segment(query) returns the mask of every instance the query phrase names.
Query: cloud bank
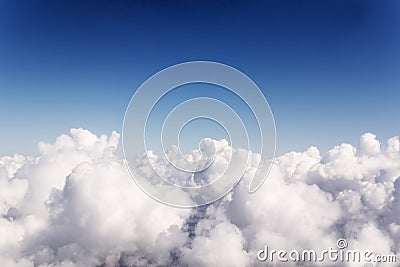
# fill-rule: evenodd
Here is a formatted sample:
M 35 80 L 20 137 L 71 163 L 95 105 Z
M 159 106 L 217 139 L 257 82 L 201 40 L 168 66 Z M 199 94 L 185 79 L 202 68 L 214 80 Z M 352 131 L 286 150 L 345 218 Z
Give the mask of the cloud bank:
M 399 137 L 390 138 L 383 146 L 372 133 L 367 133 L 361 136 L 358 148 L 348 144 L 336 146 L 323 156 L 314 146 L 303 152 L 291 152 L 276 158 L 269 177 L 256 194 L 248 194 L 248 179 L 243 179 L 235 189 L 221 200 L 209 205 L 193 229 L 195 236 L 188 237 L 187 224 L 198 212 L 194 210 L 173 208 L 158 203 L 142 192 L 130 178 L 123 161 L 115 152 L 119 142 L 119 135 L 115 131 L 109 136 L 97 136 L 84 129 L 72 129 L 68 135 L 60 135 L 53 144 L 39 143 L 40 157 L 16 156 L 0 158 L 0 262 L 2 266 L 276 266 L 283 266 L 280 262 L 259 262 L 256 253 L 267 245 L 274 249 L 299 250 L 310 249 L 321 250 L 336 246 L 337 238 L 346 238 L 351 249 L 367 249 L 381 255 L 395 254 L 400 257 L 400 146 Z M 218 148 L 216 163 L 198 177 L 198 181 L 211 180 L 226 167 L 225 163 L 229 148 L 226 141 L 214 141 Z M 154 163 L 138 158 L 138 172 L 144 174 L 152 163 L 162 172 L 168 172 L 168 165 L 153 155 Z M 255 171 L 253 165 L 246 170 L 245 177 Z M 366 266 L 393 266 L 397 265 L 372 263 Z M 171 171 L 170 178 L 177 178 Z M 258 155 L 252 155 L 255 163 Z M 198 152 L 194 151 L 192 157 L 196 157 Z

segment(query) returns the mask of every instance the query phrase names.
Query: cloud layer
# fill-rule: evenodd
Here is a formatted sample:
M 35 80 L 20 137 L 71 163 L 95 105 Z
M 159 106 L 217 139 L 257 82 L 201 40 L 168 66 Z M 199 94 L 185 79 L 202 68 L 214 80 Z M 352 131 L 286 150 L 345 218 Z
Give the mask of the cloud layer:
M 209 206 L 195 228 L 195 238 L 189 238 L 185 225 L 197 211 L 169 207 L 156 202 L 141 191 L 130 178 L 122 159 L 115 154 L 120 135 L 114 132 L 109 136 L 98 137 L 84 129 L 72 129 L 68 135 L 60 135 L 53 144 L 39 143 L 40 156 L 35 158 L 22 156 L 0 157 L 0 262 L 2 266 L 255 266 L 266 266 L 275 264 L 257 261 L 257 251 L 267 246 L 276 249 L 310 249 L 321 250 L 336 246 L 337 238 L 346 238 L 351 249 L 367 249 L 381 255 L 396 254 L 400 256 L 400 156 L 400 144 L 398 136 L 390 139 L 383 146 L 373 134 L 367 133 L 363 135 L 357 148 L 349 144 L 343 144 L 335 147 L 323 156 L 314 146 L 301 153 L 291 152 L 276 158 L 269 177 L 260 190 L 253 194 L 248 194 L 248 179 L 244 179 L 234 190 L 221 200 Z M 210 180 L 224 170 L 228 144 L 223 141 L 214 141 L 218 147 L 216 164 L 197 177 L 199 181 Z M 144 173 L 153 162 L 138 160 L 138 172 Z M 168 164 L 152 156 L 159 171 L 168 170 Z M 254 166 L 249 166 L 245 176 L 255 171 Z M 255 163 L 258 155 L 252 155 Z M 171 171 L 170 178 L 176 178 Z M 376 263 L 368 266 L 380 266 Z M 195 150 L 192 156 L 197 157 Z

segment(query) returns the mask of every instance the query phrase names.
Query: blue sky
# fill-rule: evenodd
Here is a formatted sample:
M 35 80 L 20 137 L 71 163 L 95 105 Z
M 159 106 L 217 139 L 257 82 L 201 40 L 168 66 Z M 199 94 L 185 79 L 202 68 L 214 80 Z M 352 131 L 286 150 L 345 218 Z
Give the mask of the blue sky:
M 400 1 L 256 1 L 251 3 L 236 1 L 147 1 L 19 1 L 2 0 L 0 4 L 0 155 L 15 154 L 36 154 L 36 143 L 41 140 L 49 142 L 72 127 L 84 127 L 97 134 L 109 133 L 113 130 L 121 131 L 123 116 L 127 105 L 136 88 L 154 73 L 168 66 L 191 60 L 209 60 L 225 63 L 241 70 L 254 80 L 263 91 L 274 113 L 277 128 L 278 154 L 294 150 L 302 150 L 312 145 L 318 146 L 323 151 L 336 144 L 344 142 L 357 143 L 360 135 L 368 131 L 375 133 L 382 140 L 400 133 L 399 113 L 400 79 Z

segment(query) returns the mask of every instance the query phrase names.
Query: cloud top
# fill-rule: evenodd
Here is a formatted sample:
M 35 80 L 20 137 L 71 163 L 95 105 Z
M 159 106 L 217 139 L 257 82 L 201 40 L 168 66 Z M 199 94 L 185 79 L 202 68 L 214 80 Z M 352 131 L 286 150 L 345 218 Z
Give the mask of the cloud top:
M 260 190 L 253 194 L 248 194 L 248 179 L 244 179 L 227 196 L 207 207 L 204 214 L 193 227 L 195 236 L 188 238 L 187 224 L 198 211 L 168 207 L 155 201 L 142 192 L 131 179 L 121 158 L 114 153 L 119 141 L 119 136 L 116 132 L 98 137 L 84 129 L 72 129 L 68 134 L 59 136 L 53 144 L 39 143 L 40 157 L 17 156 L 0 158 L 0 262 L 5 266 L 224 266 L 266 266 L 257 260 L 257 251 L 267 246 L 277 249 L 311 249 L 320 250 L 335 246 L 337 238 L 345 238 L 352 249 L 368 249 L 378 254 L 400 254 L 400 146 L 399 137 L 393 137 L 383 146 L 371 132 L 361 136 L 358 148 L 348 144 L 338 145 L 322 156 L 314 146 L 303 152 L 290 152 L 275 159 L 270 176 Z M 208 181 L 225 168 L 224 159 L 229 148 L 226 142 L 214 141 L 218 146 L 215 164 L 205 171 L 196 181 Z M 138 157 L 138 172 L 149 175 L 145 169 L 152 163 Z M 159 172 L 169 171 L 167 162 L 158 161 L 155 153 L 153 157 Z M 251 175 L 255 168 L 252 163 L 244 175 Z M 257 154 L 251 153 L 252 161 L 257 162 Z M 197 151 L 188 156 L 196 158 Z

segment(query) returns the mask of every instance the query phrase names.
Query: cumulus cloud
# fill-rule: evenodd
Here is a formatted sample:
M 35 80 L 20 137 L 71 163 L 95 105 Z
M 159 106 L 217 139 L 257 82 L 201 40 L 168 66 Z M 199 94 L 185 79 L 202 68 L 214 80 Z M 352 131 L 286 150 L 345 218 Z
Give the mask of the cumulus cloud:
M 208 206 L 202 211 L 176 208 L 160 204 L 143 193 L 130 178 L 123 161 L 115 152 L 119 142 L 119 136 L 116 132 L 98 137 L 86 130 L 72 128 L 69 134 L 60 136 L 52 144 L 38 143 L 40 157 L 8 156 L 0 158 L 0 262 L 3 266 L 282 266 L 281 262 L 262 262 L 257 259 L 257 252 L 267 245 L 272 249 L 298 250 L 311 249 L 319 251 L 336 246 L 337 238 L 345 238 L 352 249 L 369 250 L 381 255 L 400 254 L 400 146 L 399 137 L 393 137 L 383 146 L 371 132 L 361 136 L 358 148 L 348 144 L 338 145 L 322 156 L 315 146 L 303 152 L 287 153 L 275 159 L 269 177 L 261 188 L 254 194 L 248 194 L 248 177 L 255 171 L 258 154 L 252 154 L 252 165 L 248 168 L 242 181 L 224 198 Z M 137 174 L 151 176 L 149 169 L 155 166 L 159 172 L 169 175 L 170 179 L 188 179 L 201 183 L 213 179 L 225 170 L 231 151 L 226 141 L 212 141 L 218 146 L 215 164 L 196 177 L 178 177 L 171 168 L 154 153 L 150 152 L 150 161 L 145 157 L 138 157 Z M 190 225 L 192 233 L 189 238 L 188 224 L 194 217 L 198 218 Z M 186 157 L 198 158 L 198 151 L 194 151 Z M 377 262 L 367 266 L 380 266 Z
M 189 210 L 174 209 L 158 203 L 149 198 L 136 187 L 126 171 L 122 160 L 113 154 L 118 143 L 119 135 L 113 131 L 110 137 L 103 136 L 99 138 L 88 131 L 80 129 L 72 129 L 69 135 L 62 135 L 52 144 L 39 143 L 40 157 L 33 159 L 20 157 L 5 157 L 0 160 L 1 172 L 0 181 L 1 185 L 0 250 L 0 261 L 8 266 L 98 266 L 104 264 L 108 266 L 115 266 L 119 264 L 123 255 L 125 260 L 133 264 L 145 266 L 159 263 L 168 264 L 171 251 L 185 243 L 187 236 L 180 230 Z

